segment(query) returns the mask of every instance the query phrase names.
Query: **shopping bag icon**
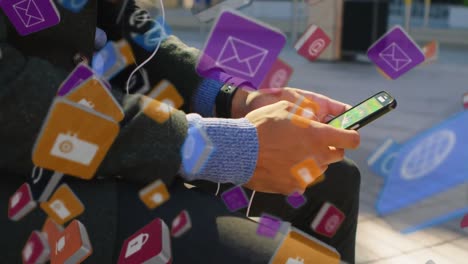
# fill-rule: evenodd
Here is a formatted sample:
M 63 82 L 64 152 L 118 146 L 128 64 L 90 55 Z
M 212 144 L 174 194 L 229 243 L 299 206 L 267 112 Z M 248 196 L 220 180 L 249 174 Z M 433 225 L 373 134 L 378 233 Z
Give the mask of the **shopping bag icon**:
M 52 196 L 49 201 L 41 203 L 40 206 L 48 216 L 58 224 L 64 224 L 70 220 L 82 214 L 85 209 L 82 203 L 67 184 L 62 184 L 56 191 Z
M 385 50 L 380 53 L 380 57 L 389 65 L 396 71 L 399 71 L 405 67 L 412 62 L 411 58 L 403 51 L 398 44 L 394 43 L 390 44 Z
M 251 77 L 255 76 L 262 65 L 265 59 L 268 54 L 268 50 L 235 37 L 229 36 L 226 41 L 218 58 L 216 61 L 216 65 L 223 68 Z
M 149 237 L 150 236 L 146 233 L 142 233 L 133 239 L 128 243 L 125 255 L 125 258 L 127 258 L 134 254 L 142 249 L 143 245 L 148 241 Z

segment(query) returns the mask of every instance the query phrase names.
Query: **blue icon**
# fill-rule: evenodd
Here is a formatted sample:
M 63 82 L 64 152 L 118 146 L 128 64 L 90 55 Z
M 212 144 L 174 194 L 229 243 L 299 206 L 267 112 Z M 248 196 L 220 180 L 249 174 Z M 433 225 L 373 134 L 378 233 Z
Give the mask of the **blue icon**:
M 84 7 L 88 1 L 89 0 L 58 0 L 59 4 L 61 4 L 64 8 L 76 13 L 80 12 Z
M 158 18 L 154 20 L 152 28 L 143 34 L 140 34 L 132 32 L 131 35 L 132 39 L 140 46 L 149 52 L 153 52 L 157 46 L 159 42 L 161 42 L 169 36 L 172 32 L 168 25 L 162 21 L 162 17 L 158 17 Z
M 111 79 L 126 67 L 126 63 L 124 58 L 120 54 L 117 50 L 115 43 L 110 41 L 98 52 L 94 56 L 92 62 L 92 68 L 97 75 L 107 80 Z
M 368 165 L 372 172 L 381 177 L 386 178 L 390 173 L 395 160 L 398 156 L 401 145 L 394 140 L 390 138 L 388 138 L 370 155 L 367 161 Z
M 190 175 L 196 174 L 201 171 L 203 167 L 210 157 L 214 150 L 213 144 L 204 130 L 201 126 L 195 125 L 189 128 L 187 137 L 182 147 L 182 159 L 183 167 L 185 174 Z
M 377 203 L 376 208 L 379 214 L 384 215 L 392 213 L 416 203 L 422 200 L 451 189 L 468 181 L 468 112 L 461 112 L 453 117 L 414 137 L 402 146 L 391 171 L 386 180 L 384 187 Z

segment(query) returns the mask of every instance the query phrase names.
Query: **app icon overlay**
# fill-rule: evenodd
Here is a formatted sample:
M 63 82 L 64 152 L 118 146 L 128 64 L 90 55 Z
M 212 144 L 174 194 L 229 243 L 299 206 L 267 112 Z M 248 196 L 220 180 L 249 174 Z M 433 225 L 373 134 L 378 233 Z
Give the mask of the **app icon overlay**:
M 75 13 L 79 13 L 85 6 L 87 4 L 88 0 L 58 0 L 58 3 L 68 10 Z
M 275 217 L 267 214 L 262 214 L 259 220 L 259 222 L 258 227 L 256 232 L 258 235 L 270 238 L 275 238 L 278 232 L 280 231 L 282 223 L 281 219 Z
M 152 183 L 147 186 L 141 190 L 140 189 L 139 196 L 140 198 L 148 208 L 153 209 L 161 205 L 168 200 L 169 200 L 170 196 L 169 192 L 166 186 L 162 180 L 158 179 Z
M 169 229 L 162 219 L 158 218 L 146 225 L 124 241 L 118 261 L 119 264 L 148 263 L 168 264 L 172 262 L 172 257 L 170 236 Z
M 260 89 L 275 88 L 282 88 L 287 86 L 288 82 L 291 77 L 293 73 L 293 68 L 281 59 L 277 59 L 267 74 L 260 87 Z
M 379 176 L 386 178 L 390 173 L 393 166 L 394 160 L 398 157 L 399 151 L 402 145 L 390 138 L 388 138 L 370 155 L 367 161 L 369 167 L 373 172 Z
M 367 54 L 369 59 L 375 63 L 377 67 L 383 71 L 389 77 L 394 80 L 398 78 L 423 62 L 424 62 L 425 58 L 424 54 L 417 44 L 412 39 L 400 26 L 395 26 L 386 33 L 369 48 Z
M 18 33 L 23 36 L 47 29 L 56 25 L 60 22 L 60 14 L 53 1 L 54 0 L 4 0 L 0 2 L 0 6 L 15 28 Z
M 8 215 L 9 219 L 14 221 L 18 221 L 33 210 L 36 206 L 36 203 L 33 198 L 30 187 L 28 183 L 25 183 L 10 197 L 8 207 Z
M 230 211 L 233 212 L 247 207 L 249 202 L 245 193 L 242 187 L 240 186 L 236 186 L 222 193 L 221 196 L 225 204 Z
M 286 199 L 289 205 L 290 205 L 294 208 L 297 209 L 303 206 L 306 202 L 307 201 L 305 197 L 301 194 L 297 192 L 295 192 L 287 197 Z
M 212 142 L 205 131 L 200 125 L 194 125 L 189 128 L 187 137 L 182 147 L 182 161 L 183 169 L 186 174 L 191 175 L 199 173 L 203 168 L 206 163 L 214 151 L 214 147 Z
M 162 80 L 149 92 L 147 96 L 166 104 L 171 106 L 173 108 L 177 109 L 181 108 L 184 103 L 184 99 L 183 98 L 179 93 L 174 85 L 167 80 Z
M 171 231 L 171 235 L 174 237 L 179 237 L 181 236 L 191 229 L 192 225 L 191 221 L 190 216 L 187 210 L 182 210 L 176 217 L 173 221 L 172 224 Z
M 44 202 L 40 204 L 41 207 L 47 214 L 50 217 L 57 223 L 62 225 L 74 218 L 78 216 L 84 212 L 84 206 L 79 199 L 73 192 L 70 187 L 66 184 L 62 184 L 47 202 Z
M 337 207 L 327 201 L 321 208 L 314 219 L 311 224 L 311 229 L 318 233 L 327 237 L 333 237 L 336 233 L 345 219 L 344 213 L 337 208 Z
M 318 166 L 313 158 L 308 158 L 302 162 L 292 167 L 290 171 L 293 176 L 300 182 L 304 189 L 318 179 L 318 177 L 322 175 L 322 174 Z
M 258 89 L 272 66 L 276 60 L 286 41 L 285 36 L 277 30 L 262 24 L 237 12 L 230 10 L 224 10 L 218 18 L 213 28 L 197 64 L 197 73 L 204 77 L 220 81 L 225 81 L 220 79 L 220 73 L 225 73 L 232 77 L 236 77 L 241 83 L 235 83 L 238 87 L 243 81 L 245 86 L 247 86 L 252 89 Z
M 280 245 L 271 259 L 269 263 L 272 264 L 292 264 L 315 263 L 338 264 L 340 263 L 340 255 L 335 249 L 315 238 L 301 231 L 294 228 L 291 228 L 284 238 Z
M 65 229 L 53 242 L 53 246 L 51 249 L 51 263 L 81 263 L 92 254 L 92 246 L 85 226 L 78 220 L 73 220 Z
M 330 44 L 331 40 L 325 32 L 321 28 L 316 25 L 311 24 L 307 29 L 300 38 L 299 38 L 294 47 L 298 53 L 298 54 L 311 61 L 316 60 Z
M 91 179 L 113 143 L 118 133 L 120 128 L 116 121 L 83 105 L 75 103 L 58 96 L 53 102 L 42 128 L 36 141 L 33 151 L 33 162 L 36 166 L 55 171 L 59 171 L 65 174 L 85 179 Z
M 47 239 L 42 233 L 37 231 L 33 231 L 29 237 L 22 251 L 22 257 L 23 263 L 28 264 L 44 263 L 49 260 L 50 249 L 48 244 Z

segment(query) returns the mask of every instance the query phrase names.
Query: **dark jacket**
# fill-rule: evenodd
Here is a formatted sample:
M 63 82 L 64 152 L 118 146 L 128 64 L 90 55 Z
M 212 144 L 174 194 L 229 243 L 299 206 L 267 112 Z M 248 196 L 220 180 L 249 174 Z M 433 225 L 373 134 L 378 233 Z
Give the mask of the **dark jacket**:
M 31 158 L 32 148 L 51 103 L 60 84 L 75 67 L 74 56 L 78 54 L 90 59 L 93 53 L 95 26 L 105 29 L 110 40 L 117 40 L 128 35 L 127 27 L 128 15 L 134 7 L 127 8 L 122 24 L 117 25 L 114 23 L 119 7 L 103 0 L 94 1 L 90 0 L 84 10 L 77 14 L 71 13 L 57 4 L 61 17 L 61 23 L 54 27 L 23 37 L 19 35 L 0 11 L 0 47 L 2 55 L 0 61 L 0 213 L 0 263 L 14 263 L 20 260 L 20 252 L 31 231 L 40 229 L 45 219 L 45 215 L 39 207 L 19 222 L 12 222 L 6 218 L 9 197 L 30 176 L 33 166 Z M 128 76 L 128 70 L 113 81 L 113 93 L 116 99 L 120 101 L 127 113 L 126 119 L 127 123 L 121 127 L 120 133 L 100 167 L 96 177 L 90 181 L 84 181 L 67 176 L 65 180 L 86 206 L 85 213 L 78 218 L 87 226 L 95 251 L 89 260 L 92 263 L 111 263 L 112 253 L 108 249 L 109 244 L 115 243 L 116 218 L 117 212 L 116 190 L 117 175 L 122 180 L 144 185 L 160 177 L 169 185 L 176 176 L 181 164 L 180 150 L 187 133 L 187 122 L 183 111 L 176 111 L 165 124 L 160 124 L 142 114 L 137 107 L 135 96 L 125 97 L 121 87 Z M 194 71 L 197 51 L 184 45 L 173 35 L 163 42 L 155 58 L 144 67 L 149 73 L 151 85 L 155 85 L 162 78 L 168 79 L 177 87 L 185 102 L 183 109 L 188 112 L 193 92 L 202 80 Z M 130 41 L 139 64 L 151 54 Z

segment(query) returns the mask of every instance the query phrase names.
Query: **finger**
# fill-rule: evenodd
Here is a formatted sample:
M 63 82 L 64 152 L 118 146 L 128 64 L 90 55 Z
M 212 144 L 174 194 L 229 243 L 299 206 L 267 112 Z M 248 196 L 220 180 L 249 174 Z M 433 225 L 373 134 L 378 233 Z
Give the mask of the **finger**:
M 313 93 L 308 91 L 298 90 L 298 94 L 299 93 L 304 96 L 308 99 L 317 103 L 323 106 L 324 109 L 321 109 L 324 115 L 322 118 L 324 118 L 328 115 L 330 115 L 337 116 L 350 109 L 352 106 L 320 94 Z
M 314 126 L 319 126 L 319 129 L 311 128 L 312 132 L 318 137 L 323 139 L 323 143 L 326 143 L 327 146 L 332 146 L 337 148 L 350 149 L 355 149 L 359 147 L 360 143 L 360 136 L 358 132 L 354 130 L 348 130 L 336 128 L 329 125 L 324 124 L 320 124 L 314 123 Z
M 312 121 L 318 121 L 318 119 L 315 115 L 314 113 L 302 108 L 298 107 L 296 113 L 300 113 L 301 115 L 294 114 L 290 113 L 288 117 L 288 119 L 290 119 L 293 124 L 301 128 L 307 128 L 311 126 Z
M 344 149 L 332 147 L 327 147 L 327 150 L 322 153 L 321 155 L 316 157 L 317 160 L 319 164 L 324 165 L 326 165 L 334 163 L 340 161 L 344 159 Z
M 257 91 L 263 94 L 278 94 L 282 93 L 283 89 L 284 88 L 262 88 Z

